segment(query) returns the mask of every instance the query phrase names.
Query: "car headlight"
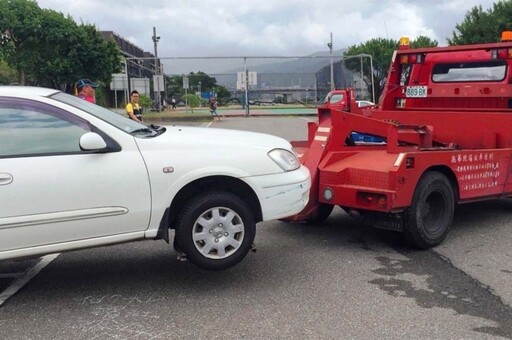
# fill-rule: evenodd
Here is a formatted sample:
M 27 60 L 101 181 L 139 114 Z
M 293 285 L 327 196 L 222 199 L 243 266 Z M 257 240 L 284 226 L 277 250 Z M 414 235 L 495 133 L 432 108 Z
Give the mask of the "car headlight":
M 268 154 L 269 157 L 280 167 L 285 171 L 290 171 L 298 169 L 300 167 L 300 163 L 296 155 L 288 150 L 282 149 L 272 149 Z

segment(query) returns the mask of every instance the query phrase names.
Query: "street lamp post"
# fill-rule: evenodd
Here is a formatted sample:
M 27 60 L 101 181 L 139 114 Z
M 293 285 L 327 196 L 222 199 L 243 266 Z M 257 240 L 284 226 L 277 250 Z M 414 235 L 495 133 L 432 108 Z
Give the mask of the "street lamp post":
M 335 88 L 334 78 L 333 63 L 332 53 L 333 49 L 333 35 L 331 31 L 330 36 L 330 42 L 326 45 L 329 47 L 330 53 L 330 72 L 331 90 L 332 92 Z
M 200 107 L 202 107 L 202 101 L 201 88 L 202 82 L 200 81 L 198 81 L 198 89 L 200 101 Z
M 154 43 L 154 52 L 155 56 L 154 60 L 155 68 L 154 75 L 159 75 L 160 71 L 160 67 L 158 61 L 157 45 L 160 39 L 160 37 L 156 35 L 156 27 L 153 27 L 153 33 L 152 40 Z M 157 76 L 156 87 L 156 96 L 155 96 L 158 103 L 158 110 L 160 113 L 161 109 L 160 90 L 160 83 L 158 78 Z

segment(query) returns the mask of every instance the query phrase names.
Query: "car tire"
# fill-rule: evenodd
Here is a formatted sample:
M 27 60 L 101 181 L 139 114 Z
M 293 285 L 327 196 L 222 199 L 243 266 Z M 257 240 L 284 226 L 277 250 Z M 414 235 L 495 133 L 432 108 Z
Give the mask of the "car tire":
M 316 212 L 311 216 L 308 217 L 305 222 L 308 224 L 312 225 L 317 224 L 323 224 L 328 217 L 329 217 L 332 212 L 334 208 L 334 205 L 328 204 L 320 203 L 318 207 Z
M 241 261 L 251 248 L 255 237 L 256 225 L 253 215 L 247 204 L 234 194 L 221 191 L 211 191 L 191 199 L 178 217 L 175 232 L 175 241 L 182 252 L 186 254 L 188 260 L 199 267 L 208 270 L 222 270 L 233 266 Z
M 440 244 L 446 238 L 452 223 L 455 208 L 453 188 L 446 176 L 439 172 L 433 171 L 429 171 L 422 176 L 415 190 L 411 207 L 405 212 L 404 238 L 406 242 L 411 246 L 422 249 L 428 249 Z

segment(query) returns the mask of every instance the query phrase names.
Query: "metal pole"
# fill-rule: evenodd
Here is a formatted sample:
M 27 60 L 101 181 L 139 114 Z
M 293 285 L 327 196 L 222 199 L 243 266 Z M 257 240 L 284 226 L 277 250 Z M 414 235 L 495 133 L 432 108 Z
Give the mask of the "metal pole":
M 168 98 L 168 93 L 166 83 L 165 71 L 164 73 L 163 69 L 163 65 L 161 65 L 161 69 L 160 69 L 163 80 L 163 86 L 164 86 L 163 90 L 164 94 L 163 93 L 163 98 L 166 102 L 166 106 L 169 107 Z M 165 108 L 164 109 L 165 111 Z
M 201 88 L 202 82 L 200 81 L 198 81 L 198 89 L 200 101 L 199 107 L 202 107 L 202 95 Z
M 245 87 L 245 102 L 246 116 L 249 116 L 250 112 L 249 110 L 248 97 L 248 76 L 247 61 L 246 63 L 247 58 L 245 56 L 244 58 L 244 69 Z
M 362 99 L 363 89 L 364 89 L 363 85 L 364 81 L 363 61 L 363 57 L 361 54 L 360 61 L 360 66 L 361 70 L 360 71 L 361 75 L 361 79 L 360 84 L 361 84 L 360 88 L 361 92 L 360 93 L 360 98 L 358 99 Z
M 331 90 L 332 92 L 335 88 L 334 78 L 333 63 L 332 53 L 333 47 L 333 35 L 331 31 L 330 36 L 330 42 L 328 45 L 328 46 L 330 50 L 330 72 L 331 86 Z
M 317 78 L 315 73 L 315 89 L 314 87 L 315 95 L 314 102 L 317 103 L 318 94 L 317 83 Z
M 188 95 L 188 90 L 189 89 L 185 88 L 185 101 L 186 111 L 184 112 L 188 113 L 188 98 L 187 93 Z
M 374 78 L 373 62 L 372 58 L 373 59 L 371 55 L 369 55 L 370 60 L 371 76 L 372 94 L 372 102 L 375 103 L 376 103 L 375 99 L 375 95 Z
M 159 75 L 160 68 L 159 65 L 158 61 L 157 44 L 160 38 L 159 36 L 156 36 L 156 27 L 153 27 L 153 34 L 152 39 L 154 43 L 154 50 L 155 56 L 154 60 L 155 66 L 155 70 L 154 75 Z M 161 109 L 160 90 L 160 83 L 157 77 L 156 84 L 156 99 L 158 102 L 158 110 L 160 113 Z
M 127 84 L 122 84 L 127 86 L 124 86 L 124 93 L 125 105 L 128 104 L 128 100 L 127 100 L 129 93 L 130 89 L 129 88 L 129 79 L 127 63 L 128 63 L 128 59 L 125 59 L 125 67 L 124 69 L 126 77 Z

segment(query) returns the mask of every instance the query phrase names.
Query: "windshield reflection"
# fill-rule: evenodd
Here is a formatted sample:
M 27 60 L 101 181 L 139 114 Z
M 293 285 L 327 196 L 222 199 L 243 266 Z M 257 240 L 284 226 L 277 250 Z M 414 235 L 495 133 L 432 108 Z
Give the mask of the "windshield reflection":
M 146 125 L 132 120 L 117 113 L 82 99 L 62 92 L 59 92 L 49 97 L 60 102 L 70 105 L 88 113 L 128 133 L 138 130 L 146 129 L 149 133 L 153 130 L 148 129 Z

